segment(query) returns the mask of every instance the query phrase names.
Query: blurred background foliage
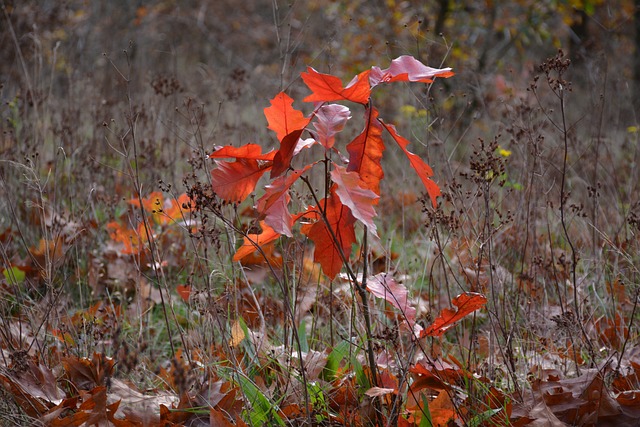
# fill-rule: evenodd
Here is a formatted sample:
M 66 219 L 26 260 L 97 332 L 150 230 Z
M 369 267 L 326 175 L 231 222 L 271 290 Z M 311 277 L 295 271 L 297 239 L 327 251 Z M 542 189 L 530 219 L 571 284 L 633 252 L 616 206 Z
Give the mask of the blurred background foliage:
M 56 83 L 53 87 L 62 92 L 76 81 L 103 76 L 104 93 L 109 95 L 111 70 L 102 54 L 116 56 L 131 43 L 130 58 L 142 82 L 153 77 L 147 74 L 174 73 L 178 79 L 190 74 L 201 74 L 204 82 L 228 77 L 230 72 L 243 70 L 255 96 L 267 98 L 278 88 L 289 86 L 307 64 L 322 70 L 350 74 L 403 54 L 411 54 L 434 66 L 446 64 L 463 76 L 446 83 L 478 90 L 483 78 L 501 73 L 524 73 L 532 71 L 532 67 L 562 47 L 582 68 L 573 72 L 579 80 L 600 79 L 597 70 L 613 65 L 615 78 L 633 81 L 637 39 L 637 3 L 629 0 L 552 0 L 486 1 L 468 2 L 451 0 L 415 1 L 375 0 L 321 0 L 310 2 L 203 0 L 110 1 L 66 0 L 3 0 L 3 30 L 0 34 L 0 78 L 5 85 L 3 100 L 9 99 L 17 93 L 27 96 L 29 79 L 36 83 L 40 74 L 54 75 Z M 42 96 L 42 88 L 34 87 L 32 96 Z M 191 91 L 201 93 L 204 87 L 191 87 Z M 20 47 L 22 58 L 17 57 L 16 42 Z
M 298 75 L 306 66 L 343 76 L 343 80 L 373 65 L 385 66 L 391 59 L 407 53 L 434 67 L 451 66 L 457 75 L 431 88 L 413 88 L 410 96 L 379 92 L 381 113 L 399 123 L 409 122 L 423 146 L 497 134 L 507 103 L 525 93 L 540 63 L 562 48 L 574 62 L 568 73 L 580 108 L 573 108 L 571 120 L 577 120 L 601 102 L 602 96 L 616 96 L 603 112 L 605 122 L 620 129 L 637 125 L 636 113 L 640 67 L 639 1 L 621 0 L 416 1 L 375 0 L 257 1 L 210 0 L 100 1 L 78 0 L 2 0 L 2 30 L 0 34 L 0 92 L 3 139 L 0 151 L 19 160 L 37 147 L 44 163 L 52 163 L 57 145 L 51 145 L 48 155 L 41 142 L 62 140 L 64 147 L 79 156 L 98 158 L 109 151 L 101 140 L 101 127 L 118 119 L 113 112 L 128 109 L 127 92 L 139 123 L 145 125 L 144 150 L 166 150 L 172 158 L 189 158 L 189 151 L 179 149 L 176 139 L 189 140 L 173 125 L 184 124 L 194 107 L 201 108 L 200 118 L 206 147 L 251 141 L 272 141 L 261 112 L 273 95 L 284 88 L 294 99 L 306 94 Z M 78 124 L 74 132 L 67 127 L 71 121 Z M 125 85 L 118 73 L 128 77 Z

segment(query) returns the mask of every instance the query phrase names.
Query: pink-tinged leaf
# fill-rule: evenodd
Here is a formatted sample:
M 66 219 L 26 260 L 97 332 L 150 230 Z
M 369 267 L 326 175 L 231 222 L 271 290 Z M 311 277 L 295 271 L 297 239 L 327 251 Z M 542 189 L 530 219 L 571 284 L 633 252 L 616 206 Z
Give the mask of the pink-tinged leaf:
M 242 246 L 234 253 L 233 261 L 239 261 L 243 258 L 251 254 L 257 250 L 257 247 L 262 247 L 267 244 L 274 241 L 280 237 L 280 234 L 267 225 L 264 221 L 260 221 L 261 232 L 256 234 L 249 234 L 244 238 Z
M 336 185 L 335 193 L 339 197 L 342 204 L 348 207 L 355 218 L 359 220 L 366 226 L 373 235 L 377 236 L 377 229 L 373 219 L 376 214 L 374 207 L 375 202 L 380 197 L 370 190 L 365 188 L 365 184 L 360 178 L 357 172 L 347 172 L 346 168 L 342 167 L 336 165 L 330 173 L 331 178 Z
M 281 175 L 289 168 L 297 146 L 304 129 L 293 131 L 293 132 L 285 136 L 282 140 L 280 148 L 274 156 L 273 167 L 271 173 L 270 178 L 273 179 Z
M 292 107 L 293 99 L 283 92 L 281 92 L 270 101 L 271 106 L 264 109 L 264 113 L 268 123 L 268 128 L 275 132 L 279 141 L 292 132 L 296 130 L 304 129 L 308 124 L 311 118 L 305 118 L 303 113 Z
M 437 69 L 429 67 L 425 65 L 413 57 L 408 55 L 404 55 L 397 58 L 392 61 L 389 68 L 382 70 L 378 67 L 372 67 L 369 77 L 371 86 L 373 87 L 381 83 L 386 83 L 398 81 L 431 83 L 435 77 L 446 78 L 454 75 L 450 68 Z
M 289 193 L 289 189 L 298 178 L 312 167 L 315 164 L 310 164 L 299 170 L 295 170 L 286 176 L 280 176 L 269 185 L 265 185 L 266 192 L 258 201 L 256 207 L 259 213 L 265 216 L 265 223 L 281 234 L 292 237 L 292 230 L 293 220 L 287 208 L 290 198 Z
M 418 325 L 416 323 L 416 309 L 409 304 L 408 297 L 408 291 L 404 285 L 395 281 L 391 275 L 386 273 L 381 273 L 368 278 L 367 283 L 367 289 L 375 296 L 386 300 L 400 311 L 409 329 L 414 330 Z M 420 333 L 420 329 L 415 332 Z
M 380 120 L 380 122 L 398 144 L 408 158 L 412 167 L 416 172 L 421 180 L 431 199 L 434 209 L 437 205 L 437 201 L 436 198 L 441 194 L 440 189 L 436 183 L 432 180 L 430 178 L 433 174 L 431 167 L 424 162 L 421 158 L 407 149 L 409 141 L 397 133 L 395 126 L 386 124 Z
M 366 395 L 373 398 L 373 397 L 377 397 L 382 396 L 389 394 L 397 393 L 397 390 L 392 388 L 391 388 L 372 387 L 365 392 L 365 396 Z
M 338 104 L 322 105 L 317 111 L 315 115 L 317 119 L 313 124 L 316 130 L 316 140 L 327 149 L 332 148 L 335 142 L 335 135 L 344 129 L 346 123 L 351 117 L 349 108 Z
M 289 237 L 293 236 L 292 230 L 293 222 L 292 216 L 288 209 L 288 206 L 291 199 L 288 191 L 281 194 L 270 207 L 265 214 L 264 222 L 273 228 L 278 233 Z
M 276 153 L 274 150 L 267 153 L 263 154 L 261 145 L 250 143 L 240 147 L 226 146 L 217 148 L 215 152 L 208 156 L 211 158 L 226 158 L 245 159 L 268 161 L 273 160 Z
M 304 149 L 309 148 L 318 143 L 314 138 L 308 138 L 304 139 L 299 139 L 294 150 L 293 155 L 294 156 L 295 156 Z
M 485 305 L 487 301 L 486 297 L 479 293 L 467 292 L 456 296 L 451 302 L 457 309 L 446 308 L 442 310 L 439 317 L 419 335 L 422 337 L 427 336 L 441 336 L 455 323 L 471 313 L 479 309 Z
M 337 245 L 332 238 L 332 234 L 323 220 L 319 217 L 314 223 L 304 224 L 301 228 L 301 232 L 306 235 L 313 241 L 315 246 L 314 255 L 314 261 L 320 263 L 322 270 L 326 276 L 332 279 L 339 273 L 343 265 L 343 261 L 340 255 L 340 248 L 348 262 L 352 248 L 352 244 L 356 242 L 355 232 L 354 227 L 355 219 L 348 208 L 341 203 L 339 198 L 332 189 L 331 196 L 320 201 L 320 207 L 324 209 L 326 204 L 326 209 L 325 214 L 330 227 L 333 231 L 338 243 Z M 310 215 L 303 215 L 308 218 L 314 216 L 312 211 L 319 211 L 317 207 L 310 207 L 308 211 Z
M 362 180 L 365 184 L 365 188 L 372 190 L 375 194 L 380 195 L 380 181 L 384 178 L 384 173 L 381 165 L 381 161 L 385 147 L 382 137 L 382 127 L 378 120 L 378 112 L 375 108 L 367 109 L 365 113 L 366 123 L 363 132 L 345 147 L 349 153 L 349 163 L 347 169 L 350 172 L 357 172 Z
M 343 88 L 341 80 L 336 76 L 320 73 L 311 67 L 307 67 L 307 72 L 301 74 L 302 79 L 312 92 L 312 94 L 306 97 L 303 102 L 331 102 L 335 101 L 346 100 L 362 104 L 368 104 L 371 89 L 369 81 L 369 76 L 370 70 L 365 71 L 356 76 L 352 80 L 347 86 Z
M 260 165 L 257 160 L 249 159 L 240 159 L 234 162 L 217 162 L 218 167 L 211 172 L 213 191 L 220 197 L 226 201 L 234 203 L 239 203 L 243 201 L 254 191 L 258 181 L 263 174 L 272 167 L 269 165 Z

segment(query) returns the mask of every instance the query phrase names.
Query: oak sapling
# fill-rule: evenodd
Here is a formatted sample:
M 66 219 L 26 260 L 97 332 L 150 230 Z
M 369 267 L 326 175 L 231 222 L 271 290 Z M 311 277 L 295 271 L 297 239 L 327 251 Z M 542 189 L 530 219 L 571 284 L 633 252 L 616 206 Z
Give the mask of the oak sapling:
M 381 161 L 385 145 L 382 134 L 386 130 L 408 158 L 410 164 L 420 178 L 434 206 L 441 189 L 431 178 L 433 171 L 421 158 L 407 149 L 409 141 L 399 135 L 394 126 L 381 120 L 371 98 L 371 92 L 377 85 L 395 82 L 409 82 L 432 83 L 436 77 L 446 78 L 454 75 L 450 68 L 436 69 L 426 66 L 411 56 L 401 56 L 392 61 L 387 69 L 374 67 L 357 75 L 345 87 L 337 76 L 321 73 L 310 67 L 300 75 L 311 92 L 302 102 L 314 103 L 314 111 L 307 117 L 293 106 L 294 100 L 283 92 L 276 95 L 264 112 L 270 129 L 274 131 L 280 143 L 280 148 L 263 154 L 259 145 L 249 144 L 238 148 L 227 146 L 218 148 L 209 158 L 216 159 L 217 166 L 212 172 L 213 191 L 226 202 L 239 203 L 255 192 L 258 181 L 266 172 L 270 172 L 268 184 L 256 207 L 266 226 L 261 233 L 245 237 L 245 242 L 233 259 L 238 260 L 249 253 L 248 246 L 258 247 L 283 235 L 291 237 L 294 222 L 304 220 L 300 231 L 315 243 L 314 260 L 320 264 L 323 272 L 332 280 L 344 267 L 349 272 L 352 243 L 356 243 L 355 228 L 356 221 L 362 223 L 370 233 L 376 235 L 375 208 L 380 197 L 380 182 L 384 177 Z M 309 182 L 305 176 L 319 165 L 326 176 L 323 197 L 318 196 L 315 188 L 310 186 L 309 191 L 316 200 L 316 205 L 296 213 L 290 212 L 290 187 L 300 179 Z M 336 137 L 344 128 L 351 116 L 350 108 L 333 102 L 349 101 L 363 106 L 366 121 L 363 131 L 345 147 L 349 155 L 345 158 L 335 144 Z M 323 157 L 296 169 L 292 164 L 294 157 L 315 145 L 324 147 Z M 342 165 L 342 159 L 348 159 L 346 167 Z M 219 161 L 230 157 L 233 161 Z
M 408 304 L 405 285 L 379 275 L 370 277 L 366 261 L 368 233 L 377 236 L 375 208 L 380 198 L 380 183 L 384 176 L 381 160 L 386 146 L 382 136 L 385 130 L 398 145 L 419 177 L 434 207 L 441 190 L 432 179 L 433 171 L 419 156 L 408 150 L 409 141 L 400 135 L 394 126 L 382 121 L 371 97 L 372 90 L 378 85 L 399 82 L 432 83 L 436 77 L 446 78 L 453 75 L 451 68 L 435 69 L 426 66 L 411 56 L 402 56 L 392 61 L 387 69 L 374 67 L 357 75 L 344 87 L 339 77 L 321 73 L 310 67 L 300 75 L 311 92 L 302 102 L 313 103 L 313 112 L 307 116 L 293 106 L 294 100 L 284 92 L 278 93 L 264 110 L 269 129 L 274 131 L 280 144 L 278 149 L 263 153 L 259 145 L 249 144 L 237 148 L 230 146 L 219 147 L 210 157 L 216 161 L 217 167 L 211 171 L 213 191 L 228 203 L 241 203 L 255 192 L 260 178 L 270 172 L 264 193 L 255 204 L 259 215 L 261 231 L 257 233 L 243 232 L 244 240 L 232 259 L 239 261 L 256 251 L 269 263 L 264 247 L 282 236 L 293 237 L 294 223 L 300 222 L 299 232 L 314 243 L 314 261 L 319 263 L 324 274 L 332 280 L 344 269 L 351 284 L 360 297 L 364 322 L 367 356 L 371 375 L 370 383 L 374 388 L 378 385 L 367 291 L 386 300 L 399 310 L 405 327 L 416 340 L 426 335 L 436 335 L 456 321 L 483 305 L 486 300 L 481 296 L 467 296 L 478 303 L 469 312 L 461 308 L 458 313 L 431 331 L 425 331 L 415 320 L 415 309 Z M 352 115 L 349 107 L 335 103 L 346 101 L 358 104 L 364 109 L 364 130 L 345 146 L 348 156 L 344 156 L 336 144 L 336 138 L 345 128 Z M 314 203 L 296 212 L 291 211 L 291 187 L 301 180 Z M 351 263 L 352 245 L 357 242 L 355 228 L 357 221 L 365 227 L 362 239 L 363 264 L 357 274 Z M 318 145 L 319 158 L 299 166 L 293 164 L 297 154 Z M 308 175 L 319 168 L 324 188 L 315 188 Z M 287 286 L 279 283 L 285 298 L 288 293 Z M 289 318 L 294 321 L 293 312 L 289 307 Z M 312 156 L 299 156 L 307 160 Z

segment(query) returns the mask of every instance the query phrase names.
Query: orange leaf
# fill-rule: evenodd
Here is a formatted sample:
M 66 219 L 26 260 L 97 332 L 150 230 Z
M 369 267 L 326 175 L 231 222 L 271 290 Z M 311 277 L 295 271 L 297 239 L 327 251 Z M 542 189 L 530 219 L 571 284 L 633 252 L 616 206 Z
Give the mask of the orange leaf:
M 431 419 L 433 426 L 444 427 L 450 425 L 450 421 L 455 420 L 457 416 L 455 408 L 451 400 L 449 392 L 441 390 L 437 397 L 429 403 L 429 410 L 431 414 Z
M 188 303 L 189 301 L 190 296 L 192 292 L 192 287 L 188 285 L 184 285 L 180 284 L 176 287 L 177 294 L 178 293 L 183 300 Z
M 147 233 L 147 229 L 142 222 L 139 224 L 137 230 L 129 229 L 114 221 L 107 224 L 107 228 L 110 232 L 110 238 L 116 242 L 122 243 L 124 247 L 121 252 L 124 254 L 138 254 L 143 249 L 145 244 L 149 241 L 149 237 Z
M 272 167 L 269 165 L 260 165 L 257 160 L 240 158 L 234 162 L 217 162 L 218 168 L 211 171 L 213 191 L 225 201 L 239 203 L 245 200 L 254 190 L 260 177 Z
M 262 147 L 257 144 L 246 144 L 241 147 L 226 146 L 222 147 L 217 147 L 216 151 L 209 156 L 209 158 L 225 158 L 246 159 L 268 161 L 272 161 L 276 153 L 274 150 L 264 154 L 262 152 Z
M 456 322 L 460 320 L 469 314 L 485 305 L 487 301 L 486 297 L 478 293 L 466 292 L 455 297 L 452 301 L 453 305 L 457 307 L 457 310 L 446 308 L 441 311 L 440 316 L 436 319 L 434 323 L 424 330 L 420 335 L 421 337 L 428 336 L 442 336 L 446 330 L 452 326 Z
M 213 408 L 210 408 L 210 426 L 225 427 L 235 427 L 235 425 L 224 415 L 222 411 L 217 410 Z
M 369 76 L 370 70 L 365 71 L 356 76 L 347 86 L 343 88 L 341 80 L 336 76 L 320 73 L 311 67 L 308 67 L 306 73 L 301 73 L 302 79 L 313 93 L 305 98 L 303 102 L 328 102 L 346 100 L 362 104 L 368 104 L 371 90 L 369 80 Z
M 430 178 L 433 174 L 431 167 L 424 162 L 419 156 L 407 150 L 407 146 L 410 142 L 398 134 L 394 126 L 390 124 L 388 125 L 380 120 L 382 124 L 401 148 L 408 158 L 412 167 L 418 175 L 426 189 L 431 199 L 433 206 L 436 207 L 437 205 L 436 197 L 441 194 L 440 190 L 437 184 L 432 180 Z
M 154 191 L 146 198 L 141 199 L 144 210 L 150 213 L 158 210 L 162 208 L 164 198 L 162 193 L 158 191 Z M 133 198 L 128 201 L 128 203 L 136 207 L 141 208 L 140 199 L 137 198 Z
M 339 197 L 341 202 L 350 209 L 353 216 L 367 226 L 369 230 L 373 235 L 377 236 L 377 229 L 372 217 L 377 216 L 373 206 L 379 197 L 371 190 L 364 188 L 365 184 L 360 178 L 357 172 L 347 172 L 345 168 L 336 165 L 330 173 L 331 178 L 336 185 L 335 193 Z
M 180 221 L 184 219 L 184 211 L 191 211 L 193 207 L 191 199 L 185 192 L 176 199 L 170 199 L 165 201 L 163 210 L 164 216 L 161 216 L 163 223 L 167 223 L 171 221 Z
M 155 223 L 160 224 L 169 224 L 169 223 L 182 220 L 184 216 L 183 211 L 190 210 L 190 205 L 191 199 L 184 193 L 176 199 L 164 199 L 162 192 L 153 192 L 146 198 L 139 199 L 137 198 L 130 199 L 128 202 L 132 205 L 139 208 L 141 206 L 151 215 Z M 183 208 L 184 204 L 188 208 Z
M 318 219 L 315 223 L 302 227 L 301 231 L 309 237 L 315 244 L 314 257 L 314 261 L 320 264 L 325 275 L 332 279 L 340 272 L 343 263 L 340 253 L 340 247 L 346 259 L 350 257 L 352 244 L 356 242 L 355 232 L 354 227 L 355 219 L 348 208 L 342 204 L 339 198 L 335 193 L 335 188 L 333 188 L 330 197 L 326 198 L 321 201 L 320 208 L 326 207 L 325 214 L 329 225 L 333 231 L 339 245 L 338 247 L 334 241 L 330 230 L 322 219 Z M 307 212 L 319 211 L 318 207 L 311 207 Z
M 233 261 L 238 261 L 257 250 L 256 246 L 263 246 L 275 240 L 281 236 L 263 221 L 260 221 L 260 225 L 262 229 L 262 232 L 258 234 L 248 234 L 244 239 L 243 245 L 234 253 Z
M 354 171 L 359 173 L 360 177 L 368 189 L 372 190 L 375 194 L 380 195 L 380 181 L 384 178 L 384 173 L 381 164 L 381 160 L 385 149 L 385 145 L 382 139 L 382 127 L 378 121 L 378 111 L 374 108 L 367 108 L 365 115 L 367 122 L 363 131 L 351 142 L 346 147 L 349 154 L 349 163 L 346 171 Z
M 287 135 L 296 130 L 304 129 L 308 124 L 311 118 L 305 118 L 303 113 L 293 108 L 293 99 L 283 92 L 281 92 L 270 101 L 271 106 L 264 109 L 264 113 L 268 123 L 268 128 L 272 130 L 276 133 L 278 141 L 282 141 Z
M 435 77 L 447 78 L 454 75 L 450 68 L 438 69 L 432 68 L 425 65 L 413 57 L 408 55 L 404 55 L 397 58 L 392 61 L 389 68 L 382 70 L 378 67 L 372 67 L 370 77 L 372 87 L 382 83 L 386 83 L 398 81 L 413 82 L 431 83 Z

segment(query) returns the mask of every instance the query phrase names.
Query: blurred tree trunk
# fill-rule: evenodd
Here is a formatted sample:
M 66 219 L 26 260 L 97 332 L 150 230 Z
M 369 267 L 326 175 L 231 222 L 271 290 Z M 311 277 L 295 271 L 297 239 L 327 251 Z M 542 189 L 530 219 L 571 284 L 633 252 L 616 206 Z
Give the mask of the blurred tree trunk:
M 444 25 L 447 17 L 451 8 L 451 0 L 438 0 L 439 8 L 434 30 L 435 35 L 437 36 L 443 33 L 444 29 Z
M 577 65 L 583 62 L 587 55 L 587 51 L 589 47 L 589 41 L 590 35 L 588 26 L 589 22 L 589 16 L 584 9 L 578 9 L 574 11 L 575 16 L 574 21 L 570 28 L 571 32 L 569 42 L 569 53 L 573 64 Z

